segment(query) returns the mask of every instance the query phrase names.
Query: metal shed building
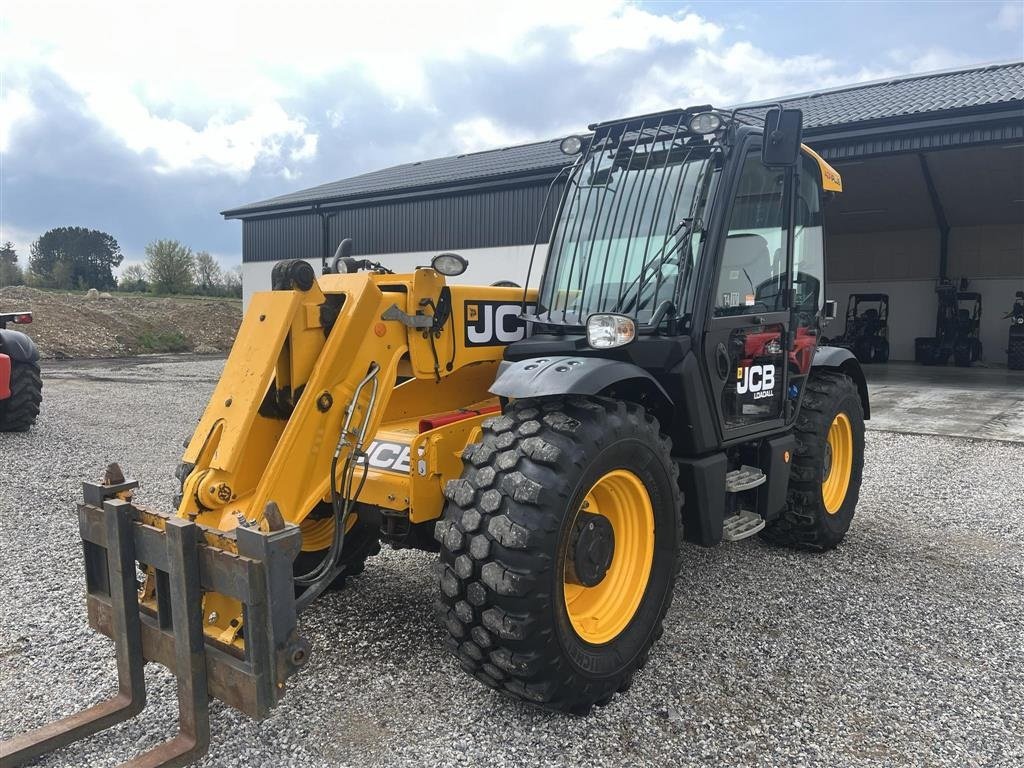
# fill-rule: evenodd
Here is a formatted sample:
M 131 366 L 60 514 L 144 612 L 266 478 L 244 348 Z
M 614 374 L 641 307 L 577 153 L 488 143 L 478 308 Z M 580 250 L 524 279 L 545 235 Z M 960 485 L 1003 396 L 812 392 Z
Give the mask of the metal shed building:
M 913 360 L 913 338 L 934 334 L 935 284 L 940 277 L 967 277 L 984 302 L 981 330 L 985 361 L 1005 362 L 1006 323 L 1000 317 L 1011 305 L 1015 291 L 1024 289 L 1024 61 L 886 80 L 772 100 L 804 111 L 805 141 L 842 173 L 845 191 L 826 210 L 829 293 L 843 308 L 850 292 L 884 292 L 890 294 L 890 339 L 893 360 Z M 549 182 L 568 159 L 558 151 L 558 139 L 401 165 L 227 210 L 222 215 L 243 222 L 243 283 L 245 295 L 269 288 L 272 263 L 285 258 L 305 258 L 318 265 L 325 238 L 331 251 L 343 237 L 353 237 L 356 254 L 371 256 L 397 269 L 426 264 L 437 251 L 456 250 L 472 264 L 462 279 L 475 282 L 525 278 L 534 238 L 545 241 L 550 230 L 556 193 L 544 208 Z

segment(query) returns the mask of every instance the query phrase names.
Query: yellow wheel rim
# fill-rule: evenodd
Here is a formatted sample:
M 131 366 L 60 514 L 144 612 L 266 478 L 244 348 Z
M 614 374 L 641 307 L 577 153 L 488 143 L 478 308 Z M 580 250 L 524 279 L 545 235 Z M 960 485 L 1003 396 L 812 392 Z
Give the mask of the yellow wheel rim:
M 632 620 L 646 591 L 652 566 L 655 540 L 654 511 L 647 489 L 638 476 L 628 470 L 618 469 L 605 474 L 591 488 L 585 498 L 582 511 L 605 516 L 611 525 L 614 537 L 614 554 L 603 579 L 592 588 L 569 582 L 563 572 L 563 590 L 568 617 L 577 635 L 586 642 L 597 645 L 609 642 L 618 636 Z
M 852 426 L 848 416 L 841 412 L 836 415 L 829 429 L 823 470 L 822 491 L 823 503 L 829 515 L 838 513 L 846 497 L 852 473 L 854 452 Z
M 308 517 L 301 521 L 300 526 L 302 537 L 301 551 L 312 552 L 325 550 L 331 546 L 334 533 L 334 517 L 320 518 L 315 519 Z M 357 515 L 350 514 L 346 526 L 346 532 L 350 531 L 357 519 Z

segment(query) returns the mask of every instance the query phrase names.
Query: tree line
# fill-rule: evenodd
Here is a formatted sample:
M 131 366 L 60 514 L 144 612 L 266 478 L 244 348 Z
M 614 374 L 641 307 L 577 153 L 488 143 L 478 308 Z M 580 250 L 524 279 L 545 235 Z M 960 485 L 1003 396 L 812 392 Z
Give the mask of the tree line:
M 22 268 L 14 245 L 9 241 L 0 246 L 0 286 L 24 284 L 35 287 L 86 290 L 90 288 L 164 294 L 194 294 L 241 297 L 242 293 L 240 267 L 224 270 L 212 255 L 205 251 L 195 251 L 176 240 L 156 240 L 146 246 L 144 263 L 127 265 L 117 277 L 114 270 L 120 266 L 124 258 L 117 240 L 107 233 L 82 227 L 59 227 L 48 231 L 31 244 L 27 269 Z

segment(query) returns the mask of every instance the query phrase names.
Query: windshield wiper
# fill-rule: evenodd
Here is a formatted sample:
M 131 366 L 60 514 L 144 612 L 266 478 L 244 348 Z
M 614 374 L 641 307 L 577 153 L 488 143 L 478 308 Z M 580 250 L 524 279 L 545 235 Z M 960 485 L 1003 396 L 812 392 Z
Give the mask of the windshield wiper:
M 651 278 L 657 276 L 662 268 L 668 264 L 671 257 L 678 252 L 682 245 L 689 242 L 691 236 L 696 229 L 694 224 L 700 227 L 699 219 L 688 217 L 681 220 L 667 237 L 664 244 L 654 258 L 643 267 L 640 273 L 630 284 L 623 294 L 624 299 L 633 294 L 634 297 L 626 308 L 617 303 L 611 311 L 615 312 L 626 311 L 631 311 L 638 306 L 644 288 L 648 285 Z M 668 251 L 664 249 L 669 245 L 672 240 L 672 246 Z M 633 285 L 636 285 L 635 295 L 633 291 Z M 682 230 L 682 235 L 677 237 Z

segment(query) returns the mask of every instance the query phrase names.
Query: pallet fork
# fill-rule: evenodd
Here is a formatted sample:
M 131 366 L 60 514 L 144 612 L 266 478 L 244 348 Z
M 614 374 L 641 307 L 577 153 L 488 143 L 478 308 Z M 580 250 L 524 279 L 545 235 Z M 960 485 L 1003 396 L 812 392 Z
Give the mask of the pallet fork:
M 157 661 L 176 673 L 179 714 L 179 734 L 124 764 L 133 768 L 161 768 L 186 765 L 206 753 L 210 741 L 209 700 L 211 695 L 261 720 L 284 694 L 284 681 L 308 660 L 308 643 L 298 636 L 290 565 L 302 542 L 298 526 L 288 525 L 271 532 L 242 527 L 226 534 L 178 517 L 146 510 L 126 500 L 137 482 L 83 483 L 84 503 L 77 508 L 85 555 L 89 625 L 114 640 L 120 689 L 115 696 L 68 717 L 0 743 L 0 768 L 13 768 L 138 715 L 145 706 L 146 696 L 143 668 L 146 661 Z M 245 651 L 212 641 L 204 635 L 202 593 L 215 591 L 243 603 Z M 139 604 L 136 563 L 156 569 L 156 611 Z M 234 541 L 236 552 L 209 544 L 210 537 Z

